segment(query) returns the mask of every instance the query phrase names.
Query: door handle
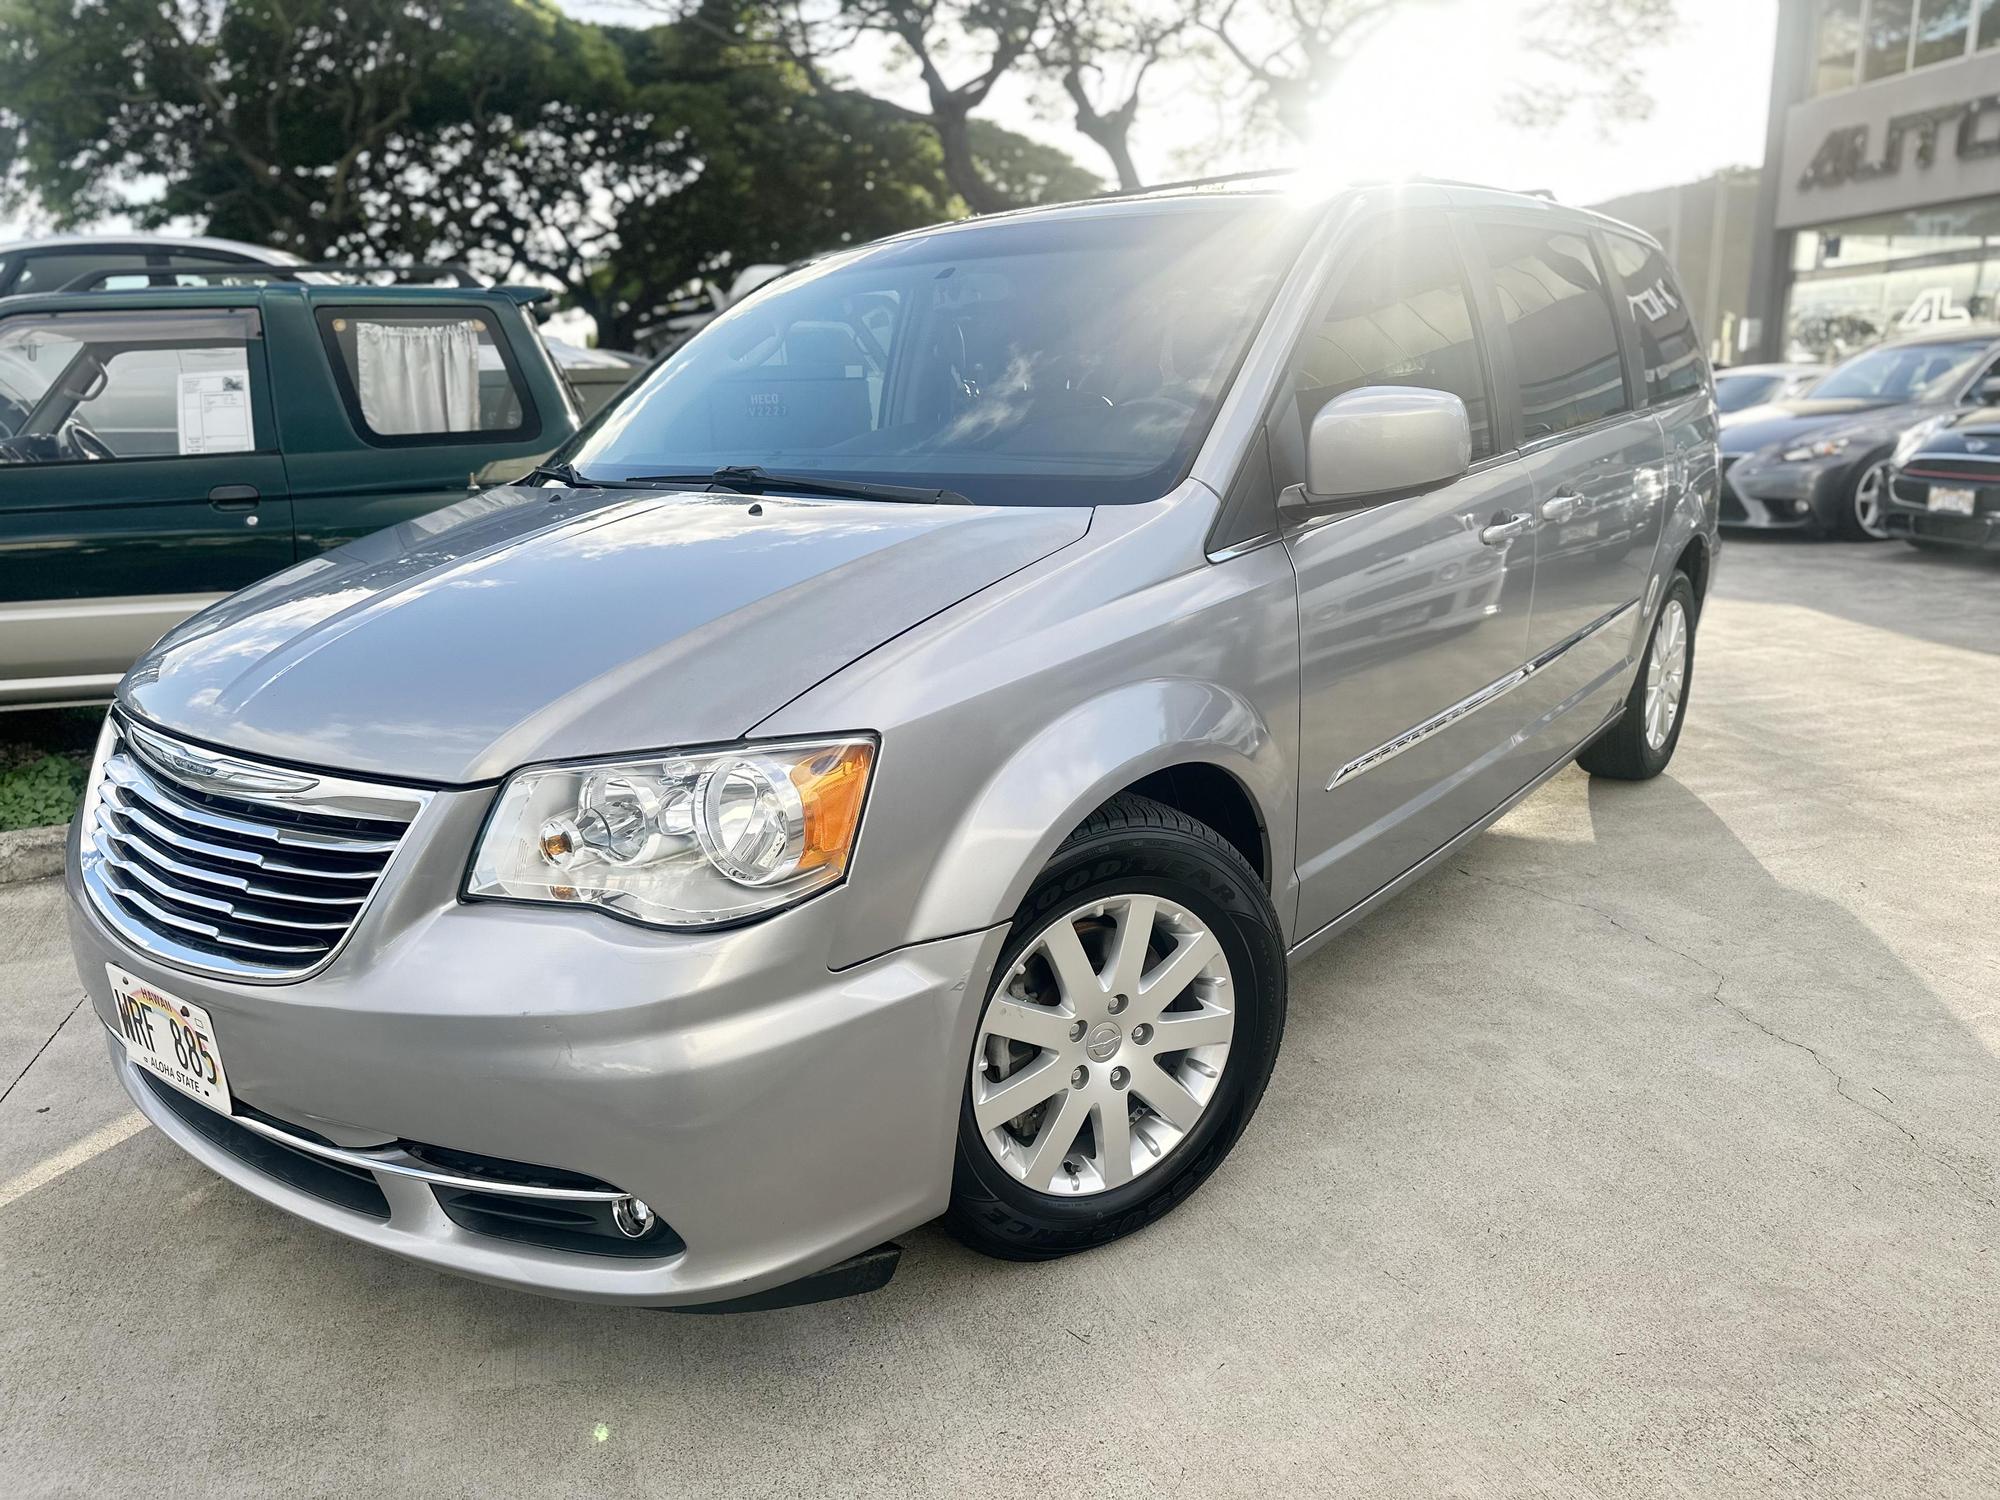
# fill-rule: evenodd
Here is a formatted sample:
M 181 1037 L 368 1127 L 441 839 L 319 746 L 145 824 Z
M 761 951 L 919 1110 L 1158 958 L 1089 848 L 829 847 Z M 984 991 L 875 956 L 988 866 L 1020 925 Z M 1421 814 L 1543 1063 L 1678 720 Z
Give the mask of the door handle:
M 1587 503 L 1583 496 L 1573 491 L 1562 491 L 1541 504 L 1541 515 L 1546 520 L 1559 524 L 1570 519 L 1579 511 L 1585 508 Z
M 208 499 L 212 507 L 219 511 L 235 512 L 253 510 L 259 503 L 261 496 L 255 487 L 247 485 L 221 485 L 210 490 Z
M 1509 514 L 1502 512 L 1495 515 L 1491 522 L 1479 532 L 1480 542 L 1489 546 L 1498 546 L 1527 532 L 1533 525 L 1533 516 L 1527 513 Z

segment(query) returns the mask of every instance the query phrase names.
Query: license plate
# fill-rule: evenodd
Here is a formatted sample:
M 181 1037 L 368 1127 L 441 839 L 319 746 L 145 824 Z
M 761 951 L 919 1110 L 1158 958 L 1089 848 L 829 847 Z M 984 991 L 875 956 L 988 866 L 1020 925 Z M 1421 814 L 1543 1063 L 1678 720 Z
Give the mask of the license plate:
M 1928 493 L 1928 509 L 1933 512 L 1970 516 L 1974 514 L 1976 505 L 1976 490 L 1967 488 L 1933 486 Z
M 232 1101 L 212 1020 L 203 1008 L 170 995 L 114 965 L 106 964 L 117 1013 L 116 1032 L 131 1062 L 218 1112 L 231 1113 Z

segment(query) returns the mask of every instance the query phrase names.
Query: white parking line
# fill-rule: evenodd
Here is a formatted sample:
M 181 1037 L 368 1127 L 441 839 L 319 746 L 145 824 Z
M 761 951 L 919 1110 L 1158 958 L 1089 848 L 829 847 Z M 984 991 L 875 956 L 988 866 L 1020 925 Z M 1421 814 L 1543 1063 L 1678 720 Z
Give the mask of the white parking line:
M 133 1112 L 114 1120 L 83 1139 L 0 1185 L 0 1209 L 4 1209 L 16 1200 L 52 1181 L 148 1127 L 149 1123 L 143 1115 Z

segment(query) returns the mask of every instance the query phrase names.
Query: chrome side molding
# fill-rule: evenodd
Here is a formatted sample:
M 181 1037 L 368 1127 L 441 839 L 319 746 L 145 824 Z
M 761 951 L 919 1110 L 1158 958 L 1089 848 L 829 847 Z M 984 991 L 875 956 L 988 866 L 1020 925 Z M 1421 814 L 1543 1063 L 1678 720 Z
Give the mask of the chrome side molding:
M 1398 756 L 1474 712 L 1493 703 L 1585 641 L 1611 627 L 1640 606 L 1640 601 L 1635 598 L 1496 680 L 1484 686 L 1438 714 L 1353 759 L 1337 770 L 1326 785 L 1327 791 Z

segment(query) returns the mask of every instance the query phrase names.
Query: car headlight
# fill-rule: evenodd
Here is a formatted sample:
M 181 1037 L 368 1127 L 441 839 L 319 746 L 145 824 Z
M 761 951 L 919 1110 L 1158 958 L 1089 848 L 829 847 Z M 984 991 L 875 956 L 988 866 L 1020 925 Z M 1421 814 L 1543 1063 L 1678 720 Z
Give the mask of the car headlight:
M 1781 457 L 1784 462 L 1800 462 L 1835 457 L 1845 452 L 1853 443 L 1853 438 L 1848 436 L 1837 436 L 1818 439 L 1789 448 L 1782 452 Z
M 1893 462 L 1899 466 L 1916 454 L 1936 433 L 1949 424 L 1951 419 L 1947 414 L 1926 419 L 1904 432 L 1897 442 L 1893 454 Z
M 696 928 L 746 920 L 788 906 L 840 881 L 854 847 L 876 747 L 872 738 L 845 737 L 827 740 L 747 745 L 725 750 L 524 769 L 508 778 L 479 842 L 465 883 L 468 896 L 600 907 L 640 922 L 668 928 Z

